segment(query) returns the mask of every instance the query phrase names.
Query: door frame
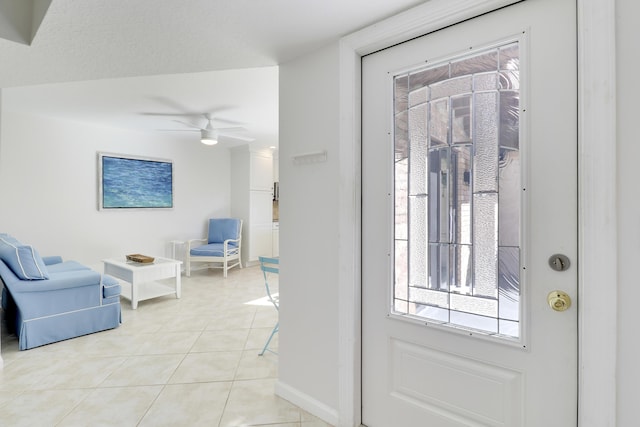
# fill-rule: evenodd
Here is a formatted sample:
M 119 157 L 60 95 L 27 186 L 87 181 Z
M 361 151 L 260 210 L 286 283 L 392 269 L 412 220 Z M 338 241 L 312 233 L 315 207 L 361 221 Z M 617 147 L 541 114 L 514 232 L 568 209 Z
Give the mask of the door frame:
M 608 0 L 577 0 L 578 53 L 578 255 L 578 426 L 583 427 L 615 426 L 616 422 L 616 362 L 617 310 L 611 310 L 611 306 L 597 303 L 603 289 L 611 301 L 617 301 L 616 137 L 615 3 Z M 339 74 L 340 118 L 339 141 L 339 171 L 341 184 L 338 195 L 339 199 L 339 316 L 338 425 L 342 427 L 360 426 L 361 422 L 361 217 L 361 56 L 521 1 L 517 0 L 430 0 L 412 9 L 342 38 L 339 44 L 340 65 Z M 610 140 L 610 146 L 600 142 Z

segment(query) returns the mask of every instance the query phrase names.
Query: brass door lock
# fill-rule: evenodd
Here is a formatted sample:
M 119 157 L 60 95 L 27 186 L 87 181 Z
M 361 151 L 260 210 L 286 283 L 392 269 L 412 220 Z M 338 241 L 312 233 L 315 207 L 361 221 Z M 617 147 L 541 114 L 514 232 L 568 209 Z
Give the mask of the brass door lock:
M 553 310 L 561 312 L 562 311 L 566 311 L 571 305 L 571 299 L 569 295 L 562 291 L 554 290 L 548 294 L 547 300 L 550 306 Z

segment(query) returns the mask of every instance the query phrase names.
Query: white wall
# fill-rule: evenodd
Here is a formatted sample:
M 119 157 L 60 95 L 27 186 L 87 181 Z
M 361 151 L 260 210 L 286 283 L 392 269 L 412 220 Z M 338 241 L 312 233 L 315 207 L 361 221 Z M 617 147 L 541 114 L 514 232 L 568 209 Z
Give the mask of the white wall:
M 278 392 L 309 410 L 326 418 L 336 417 L 338 405 L 338 248 L 338 135 L 339 129 L 338 100 L 338 48 L 337 44 L 280 66 L 280 129 L 279 172 L 282 197 L 280 201 L 280 294 L 279 379 Z M 327 149 L 327 162 L 297 165 L 293 163 L 292 156 Z
M 192 145 L 176 142 L 158 133 L 141 133 L 91 126 L 83 123 L 58 120 L 12 112 L 4 97 L 0 135 L 0 231 L 12 234 L 24 243 L 32 244 L 43 255 L 58 255 L 94 266 L 101 266 L 100 259 L 134 253 L 140 253 L 158 256 L 169 255 L 169 240 L 204 237 L 206 229 L 206 219 L 213 216 L 229 216 L 230 192 L 229 150 L 218 147 L 207 147 L 195 140 Z M 97 211 L 97 155 L 98 151 L 147 156 L 170 159 L 174 162 L 174 209 L 146 211 Z
M 640 360 L 640 342 L 637 323 L 640 294 L 640 273 L 638 269 L 638 261 L 640 257 L 640 192 L 637 176 L 640 157 L 640 145 L 638 127 L 638 99 L 640 99 L 640 82 L 638 78 L 640 67 L 640 57 L 638 53 L 637 17 L 640 16 L 640 3 L 634 0 L 618 0 L 616 4 L 617 12 L 617 105 L 618 125 L 617 129 L 618 171 L 618 302 L 618 369 L 617 384 L 618 416 L 617 425 L 622 427 L 638 425 L 638 385 L 640 381 L 640 370 L 637 365 Z M 602 295 L 602 303 L 615 309 L 616 301 L 608 301 L 606 295 Z
M 280 180 L 283 194 L 288 194 L 280 201 L 280 214 L 282 218 L 281 245 L 282 270 L 281 277 L 282 318 L 280 381 L 285 386 L 290 386 L 312 406 L 314 400 L 337 409 L 338 382 L 335 376 L 337 344 L 336 316 L 338 301 L 325 299 L 322 304 L 317 304 L 318 289 L 336 297 L 337 262 L 312 263 L 313 256 L 325 255 L 320 248 L 315 247 L 311 236 L 321 235 L 321 239 L 331 245 L 336 243 L 337 225 L 334 211 L 338 203 L 332 193 L 338 190 L 335 147 L 338 119 L 336 112 L 339 106 L 334 96 L 338 86 L 337 53 L 330 47 L 282 66 L 280 72 L 281 100 L 280 115 L 281 119 Z M 640 255 L 640 193 L 636 177 L 640 155 L 637 120 L 640 83 L 636 73 L 640 68 L 640 57 L 637 53 L 637 18 L 640 14 L 640 3 L 633 0 L 617 0 L 617 109 L 618 121 L 616 141 L 605 141 L 618 155 L 618 204 L 617 209 L 618 237 L 618 301 L 609 301 L 606 294 L 602 294 L 602 302 L 618 313 L 617 386 L 617 427 L 637 425 L 637 386 L 640 381 L 640 344 L 636 322 L 640 297 L 640 275 L 637 266 Z M 329 163 L 305 168 L 292 167 L 290 157 L 297 152 L 311 151 L 329 146 Z M 318 193 L 318 184 L 322 186 L 323 199 Z M 284 387 L 288 396 L 296 394 Z M 320 331 L 313 331 L 315 325 Z

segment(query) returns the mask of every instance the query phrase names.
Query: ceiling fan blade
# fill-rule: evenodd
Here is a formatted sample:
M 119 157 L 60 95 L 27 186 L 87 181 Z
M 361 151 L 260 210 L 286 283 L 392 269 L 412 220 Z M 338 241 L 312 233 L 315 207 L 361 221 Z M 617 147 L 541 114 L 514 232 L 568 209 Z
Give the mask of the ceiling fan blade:
M 137 114 L 148 116 L 155 116 L 168 117 L 177 116 L 181 116 L 184 114 L 176 113 L 167 113 L 149 112 L 141 112 Z
M 245 124 L 245 123 L 235 120 L 228 119 L 215 116 L 211 113 L 206 113 L 202 115 L 207 119 L 213 122 L 225 124 L 230 125 L 239 126 Z
M 145 115 L 170 116 L 202 117 L 211 117 L 220 112 L 234 109 L 235 107 L 231 105 L 219 105 L 203 110 L 208 112 L 203 114 L 202 110 L 193 110 L 175 100 L 166 97 L 158 96 L 153 96 L 149 98 L 167 107 L 166 109 L 172 110 L 175 112 L 167 113 L 154 113 L 150 112 L 146 113 L 139 113 Z
M 232 110 L 237 108 L 237 106 L 235 105 L 218 105 L 207 109 L 203 109 L 204 113 L 200 112 L 200 116 L 203 116 L 208 119 L 210 118 L 212 120 L 216 119 L 216 114 L 227 111 Z
M 203 129 L 202 127 L 196 124 L 183 121 L 177 120 L 172 120 L 175 122 L 180 123 L 189 127 L 199 130 Z
M 218 130 L 224 132 L 231 132 L 242 131 L 246 131 L 247 129 L 243 127 L 215 127 L 212 129 Z
M 248 137 L 231 134 L 227 134 L 223 132 L 219 132 L 219 136 L 225 139 L 229 139 L 247 142 L 250 142 L 255 141 L 255 138 Z
M 140 112 L 137 114 L 146 116 L 167 117 L 203 117 L 202 113 L 191 113 L 171 112 Z
M 201 113 L 197 111 L 193 111 L 187 107 L 172 99 L 165 97 L 159 96 L 152 97 L 150 98 L 162 104 L 177 112 L 172 114 L 168 113 L 167 115 L 174 115 L 172 116 L 181 115 L 194 117 L 201 116 Z

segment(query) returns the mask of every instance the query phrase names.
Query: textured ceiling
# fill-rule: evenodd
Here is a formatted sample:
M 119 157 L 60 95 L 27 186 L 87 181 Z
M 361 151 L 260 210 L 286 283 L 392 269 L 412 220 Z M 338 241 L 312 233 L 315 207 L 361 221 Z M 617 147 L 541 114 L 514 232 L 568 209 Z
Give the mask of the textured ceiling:
M 0 38 L 0 86 L 3 90 L 4 108 L 66 117 L 75 113 L 75 119 L 97 121 L 109 126 L 135 127 L 136 120 L 142 130 L 158 126 L 138 113 L 144 111 L 213 110 L 224 107 L 221 102 L 230 102 L 226 96 L 218 96 L 215 90 L 197 90 L 214 87 L 238 95 L 230 119 L 250 123 L 259 119 L 248 111 L 260 111 L 260 106 L 246 109 L 244 117 L 238 115 L 243 109 L 240 103 L 261 102 L 248 96 L 239 96 L 247 89 L 246 80 L 233 78 L 219 70 L 262 69 L 267 80 L 272 79 L 273 67 L 328 44 L 345 35 L 419 4 L 421 0 L 88 0 L 53 0 L 30 45 Z M 71 95 L 63 104 L 52 105 L 46 101 L 62 82 L 81 82 L 62 85 Z M 151 83 L 127 77 L 156 76 Z M 195 78 L 174 76 L 185 73 L 201 73 Z M 23 2 L 35 2 L 34 14 L 42 0 L 19 0 Z M 86 82 L 104 79 L 118 79 L 111 82 Z M 222 89 L 215 80 L 226 79 Z M 272 108 L 270 99 L 263 108 Z M 1 4 L 17 0 L 0 0 Z M 169 75 L 165 84 L 161 76 Z M 41 87 L 21 87 L 45 84 Z M 123 111 L 132 112 L 127 118 Z

